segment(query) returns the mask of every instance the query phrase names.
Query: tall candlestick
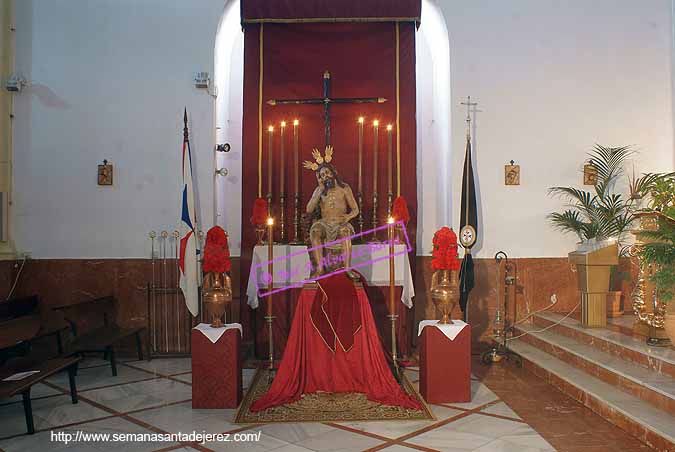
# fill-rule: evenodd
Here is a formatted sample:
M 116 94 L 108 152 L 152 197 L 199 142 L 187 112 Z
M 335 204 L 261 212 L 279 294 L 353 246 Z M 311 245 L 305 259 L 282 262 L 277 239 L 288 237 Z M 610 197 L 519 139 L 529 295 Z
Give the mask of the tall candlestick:
M 294 219 L 293 217 L 294 232 L 292 244 L 300 244 L 300 197 L 299 174 L 299 141 L 298 130 L 299 122 L 296 118 L 293 122 L 293 130 L 294 174 L 294 184 L 295 188 L 294 197 Z
M 363 135 L 364 117 L 359 117 L 358 120 L 358 188 L 357 192 L 362 194 L 362 169 L 363 147 Z
M 373 124 L 374 141 L 373 144 L 373 199 L 372 224 L 373 230 L 377 228 L 378 192 L 378 152 L 379 130 L 379 121 L 374 119 Z M 378 241 L 377 234 L 374 230 L 371 239 L 374 243 Z
M 299 193 L 300 190 L 299 185 L 299 149 L 298 130 L 299 122 L 296 118 L 293 122 L 293 130 L 294 164 L 294 181 L 295 193 Z
M 379 121 L 375 120 L 373 123 L 373 131 L 374 135 L 373 148 L 373 190 L 376 195 L 378 191 L 378 157 L 379 125 Z
M 358 179 L 357 202 L 359 209 L 358 219 L 359 233 L 363 233 L 364 220 L 363 211 L 363 173 L 362 169 L 363 161 L 363 137 L 364 117 L 359 117 L 358 120 Z M 363 236 L 361 235 L 359 240 L 363 240 Z
M 281 124 L 280 135 L 280 210 L 279 214 L 280 224 L 280 243 L 286 243 L 285 204 L 286 199 L 285 176 L 286 169 L 285 164 L 285 145 L 284 141 L 286 122 L 282 120 Z
M 388 145 L 387 168 L 387 179 L 388 183 L 387 200 L 387 215 L 391 215 L 393 198 L 393 190 L 392 157 L 392 124 L 387 125 Z
M 397 354 L 396 333 L 396 320 L 397 320 L 395 300 L 395 273 L 394 250 L 394 219 L 390 216 L 387 221 L 388 225 L 387 230 L 388 234 L 389 256 L 389 316 L 391 323 L 391 348 L 393 365 L 396 378 L 400 379 Z
M 284 134 L 286 126 L 286 122 L 282 120 L 280 131 L 280 193 L 281 195 L 285 194 L 285 151 Z
M 268 292 L 270 292 L 267 296 L 267 312 L 265 318 L 268 324 L 268 346 L 269 344 L 268 351 L 269 370 L 271 375 L 274 370 L 274 353 L 273 330 L 273 297 L 271 293 L 274 284 L 273 269 L 273 261 L 274 257 L 273 250 L 273 242 L 271 239 L 273 236 L 273 231 L 274 219 L 270 217 L 267 219 L 268 233 L 268 269 L 269 277 Z
M 272 215 L 272 191 L 273 193 L 272 184 L 272 178 L 273 156 L 273 137 L 274 127 L 269 125 L 268 130 L 268 137 L 269 135 L 268 144 L 268 169 L 267 192 L 268 215 Z

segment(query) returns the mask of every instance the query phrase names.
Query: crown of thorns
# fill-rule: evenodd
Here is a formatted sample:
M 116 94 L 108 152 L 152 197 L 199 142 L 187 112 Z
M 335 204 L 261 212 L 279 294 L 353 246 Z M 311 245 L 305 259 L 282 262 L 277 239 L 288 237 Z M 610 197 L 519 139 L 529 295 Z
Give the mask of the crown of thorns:
M 306 160 L 303 163 L 303 167 L 311 170 L 316 172 L 320 165 L 324 163 L 330 163 L 332 159 L 333 151 L 333 147 L 329 144 L 325 149 L 325 153 L 323 157 L 320 152 L 316 147 L 312 151 L 312 155 L 314 158 L 314 162 Z

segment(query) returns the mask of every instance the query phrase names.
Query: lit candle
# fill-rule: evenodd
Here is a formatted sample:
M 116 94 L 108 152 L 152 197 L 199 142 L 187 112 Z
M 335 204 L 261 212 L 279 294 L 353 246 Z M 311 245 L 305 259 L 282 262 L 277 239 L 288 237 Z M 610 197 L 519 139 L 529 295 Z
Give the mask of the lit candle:
M 285 166 L 284 135 L 286 124 L 285 120 L 281 122 L 280 137 L 280 194 L 285 194 Z
M 299 151 L 298 130 L 299 122 L 296 118 L 293 122 L 293 129 L 294 163 L 294 170 L 295 194 L 299 193 Z
M 392 124 L 387 125 L 388 143 L 388 154 L 387 167 L 388 189 L 388 194 L 392 194 L 392 136 Z
M 359 117 L 358 120 L 358 188 L 357 193 L 362 193 L 362 168 L 363 146 L 363 135 L 364 117 Z
M 373 193 L 376 195 L 378 192 L 378 147 L 379 125 L 379 121 L 374 119 L 373 124 L 373 131 L 374 135 L 373 148 Z
M 271 204 L 272 188 L 272 177 L 273 155 L 273 137 L 274 127 L 269 125 L 268 130 L 269 133 L 268 150 L 268 194 L 269 201 Z

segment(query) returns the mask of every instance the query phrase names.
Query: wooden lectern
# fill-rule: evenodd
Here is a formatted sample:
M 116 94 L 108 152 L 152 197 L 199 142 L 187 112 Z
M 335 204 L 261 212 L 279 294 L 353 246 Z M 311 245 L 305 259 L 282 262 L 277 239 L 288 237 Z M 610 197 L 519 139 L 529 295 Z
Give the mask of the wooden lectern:
M 591 251 L 575 251 L 568 254 L 569 263 L 576 264 L 577 270 L 582 312 L 581 319 L 582 326 L 591 327 L 605 327 L 607 315 L 606 301 L 609 290 L 611 267 L 618 264 L 618 245 L 615 244 Z

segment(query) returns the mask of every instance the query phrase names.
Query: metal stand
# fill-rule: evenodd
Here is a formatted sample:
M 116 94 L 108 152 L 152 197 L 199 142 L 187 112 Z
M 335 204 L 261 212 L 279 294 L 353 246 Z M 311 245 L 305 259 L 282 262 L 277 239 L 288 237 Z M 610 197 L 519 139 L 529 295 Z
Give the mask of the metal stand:
M 505 259 L 505 271 L 504 282 L 505 286 L 504 295 L 504 311 L 505 319 L 501 334 L 501 343 L 499 340 L 500 337 L 496 337 L 495 344 L 490 351 L 484 352 L 481 356 L 481 362 L 485 365 L 501 362 L 504 358 L 508 361 L 513 359 L 518 367 L 523 367 L 522 358 L 516 353 L 510 350 L 507 345 L 509 333 L 513 333 L 514 325 L 508 325 L 508 286 L 514 285 L 516 280 L 515 276 L 509 276 L 509 265 L 508 258 L 505 252 L 499 251 L 495 256 L 495 260 L 497 264 L 497 282 L 499 280 L 501 261 Z M 496 316 L 495 323 L 501 320 Z

